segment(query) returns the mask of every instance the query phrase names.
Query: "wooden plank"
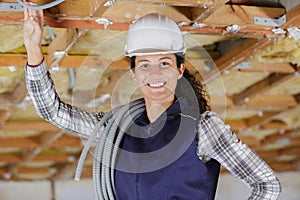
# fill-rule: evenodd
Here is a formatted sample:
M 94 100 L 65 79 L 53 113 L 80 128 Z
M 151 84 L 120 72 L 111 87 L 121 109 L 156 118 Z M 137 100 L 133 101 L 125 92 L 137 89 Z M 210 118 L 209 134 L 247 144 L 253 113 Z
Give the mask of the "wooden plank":
M 107 1 L 103 0 L 88 0 L 90 1 L 82 0 L 78 0 L 74 1 L 65 1 L 52 8 L 48 9 L 47 12 L 48 15 L 53 17 L 54 18 L 59 18 L 63 17 L 70 18 L 89 18 L 93 17 L 94 12 L 98 9 L 105 9 L 104 3 Z
M 130 64 L 130 60 L 126 57 L 122 59 L 116 61 L 101 59 L 101 58 L 97 56 L 79 55 L 68 55 L 64 57 L 63 57 L 59 63 L 59 67 L 66 68 L 78 68 L 84 66 L 82 65 L 89 67 L 94 67 L 105 66 L 109 64 L 109 67 L 113 69 L 125 69 L 125 70 L 129 69 Z M 24 67 L 26 64 L 27 59 L 27 55 L 22 54 L 18 54 L 2 53 L 4 54 L 0 54 L 0 66 L 4 67 L 7 66 Z M 44 55 L 45 58 L 48 59 L 48 55 Z
M 260 116 L 256 116 L 247 120 L 247 121 L 248 128 L 252 128 L 250 127 L 255 126 L 255 128 L 261 128 L 259 127 L 266 128 L 270 125 L 271 122 L 271 126 L 268 128 L 270 128 L 278 126 L 283 126 L 280 128 L 286 128 L 287 126 L 285 123 L 275 122 L 275 126 L 272 125 L 272 118 L 276 117 L 285 112 L 287 112 L 292 109 L 293 109 L 293 107 L 289 107 L 282 111 L 276 111 L 272 112 L 268 111 L 266 112 L 262 112 L 263 116 L 259 117 Z M 298 94 L 293 96 L 298 105 L 300 104 L 300 94 Z
M 44 149 L 55 141 L 59 139 L 63 134 L 64 132 L 62 131 L 60 131 L 56 133 L 50 132 L 44 133 L 40 135 L 41 149 Z
M 0 56 L 0 66 L 4 67 L 8 66 L 23 67 L 26 65 L 27 59 L 27 55 L 23 54 L 15 54 L 1 53 Z
M 273 120 L 270 121 L 265 123 L 260 126 L 260 129 L 281 129 L 283 130 L 288 128 L 287 124 L 285 122 L 279 121 L 271 121 Z
M 264 111 L 263 113 L 262 111 L 262 116 L 257 116 L 251 117 L 251 118 L 246 120 L 247 127 L 254 127 L 261 126 L 261 125 L 266 123 L 271 120 L 271 118 L 279 114 L 279 112 L 273 111 L 274 112 L 270 111 Z
M 175 6 L 183 6 L 192 7 L 205 6 L 209 7 L 220 2 L 225 1 L 223 0 L 213 0 L 215 1 L 207 0 L 184 0 L 180 1 L 176 0 L 122 0 L 122 2 L 131 3 L 135 2 L 136 3 L 142 3 L 155 4 L 159 4 L 163 6 L 162 4 L 170 5 Z
M 300 5 L 297 6 L 289 11 L 286 15 L 287 22 L 283 25 L 281 27 L 282 29 L 286 29 L 290 27 L 299 27 L 300 25 L 300 14 L 299 16 L 300 10 Z
M 261 145 L 261 141 L 254 137 L 239 135 L 238 136 L 238 137 L 242 142 L 246 144 L 250 147 L 251 147 L 251 148 L 255 146 L 259 146 Z
M 54 143 L 49 144 L 49 147 L 81 147 L 82 145 L 81 141 L 82 142 L 80 137 L 72 137 L 63 135 L 63 136 L 60 137 L 60 138 L 53 142 Z
M 192 13 L 193 17 L 192 18 L 192 22 L 202 22 L 204 21 L 211 16 L 216 13 L 217 13 L 216 11 L 222 7 L 226 7 L 224 6 L 227 1 L 228 0 L 219 0 L 214 2 L 213 5 L 205 4 L 201 6 L 195 7 L 192 8 Z
M 264 159 L 267 159 L 271 157 L 278 157 L 280 153 L 279 154 L 279 150 L 275 150 L 271 151 L 256 151 L 256 153 Z
M 279 162 L 268 162 L 269 166 L 274 170 L 278 172 L 294 171 L 295 171 L 299 170 L 294 166 L 293 167 L 293 162 L 289 161 L 283 161 Z
M 236 132 L 241 129 L 246 129 L 247 127 L 247 125 L 245 121 L 243 120 L 238 121 L 236 120 L 225 120 L 225 124 L 226 124 L 230 125 L 231 129 L 235 132 Z
M 26 138 L 1 138 L 0 141 L 0 147 L 3 148 L 17 147 L 22 148 L 32 148 L 39 147 L 40 145 L 38 138 L 34 137 Z
M 0 94 L 0 101 L 3 107 L 7 106 L 8 108 L 12 108 L 16 106 L 18 104 L 24 99 L 27 94 L 27 90 L 24 82 L 20 81 L 22 82 L 18 84 L 12 92 L 7 92 Z
M 83 19 L 65 18 L 58 19 L 45 15 L 45 23 L 51 27 L 62 28 L 68 28 L 89 29 L 112 30 L 127 31 L 131 23 L 132 22 L 126 21 L 121 22 L 115 21 L 107 26 L 107 27 L 102 24 L 97 23 L 94 19 L 87 18 Z M 258 38 L 262 36 L 265 37 L 277 36 L 270 30 L 258 28 L 244 28 L 233 34 L 229 33 L 225 34 L 229 36 L 237 37 L 241 36 L 245 38 Z M 207 26 L 201 27 L 193 27 L 189 25 L 181 26 L 181 30 L 193 33 L 211 34 L 224 35 L 226 31 L 226 27 L 211 27 Z M 17 24 L 21 25 L 23 18 L 23 14 L 18 12 L 0 12 L 0 24 Z
M 50 173 L 52 172 L 51 168 L 39 168 L 41 167 L 37 168 L 38 167 L 30 168 L 23 167 L 19 169 L 18 172 L 18 173 L 27 174 L 33 174 L 46 173 Z
M 246 108 L 252 109 L 254 108 L 264 110 L 283 110 L 289 107 L 295 107 L 298 105 L 297 101 L 293 95 L 259 95 L 258 96 L 256 92 L 254 97 L 253 98 L 249 98 L 249 101 L 245 102 L 244 101 Z
M 255 95 L 257 95 L 277 85 L 282 82 L 287 80 L 293 77 L 293 74 L 281 74 L 273 73 L 264 79 L 248 87 L 238 94 L 233 95 L 232 98 L 235 104 L 244 104 L 246 99 L 248 99 Z
M 241 63 L 241 62 L 248 61 L 248 59 L 259 51 L 266 48 L 275 42 L 277 40 L 271 40 L 267 38 L 265 38 L 261 40 L 256 42 L 254 41 L 250 41 L 246 44 L 244 48 L 239 48 L 239 47 L 229 53 L 216 61 L 216 65 L 218 66 L 219 70 L 220 71 L 214 71 L 209 74 L 205 77 L 205 81 L 208 82 L 218 77 L 220 72 L 224 72 L 225 70 L 229 70 Z M 287 13 L 287 23 L 284 24 L 281 28 L 285 29 L 292 26 L 296 25 L 300 22 L 299 18 L 300 16 L 299 15 L 300 5 L 298 6 Z M 225 15 L 221 15 L 223 19 L 223 17 Z
M 300 137 L 297 137 L 293 136 L 294 132 L 295 131 L 288 130 L 290 131 L 287 131 L 283 133 L 278 132 L 278 133 L 267 136 L 263 141 L 263 144 L 262 145 L 272 144 L 278 142 L 278 141 L 287 139 L 300 138 Z
M 4 174 L 8 173 L 8 170 L 5 168 L 0 168 L 0 175 L 4 175 Z
M 253 6 L 230 5 L 225 5 L 218 9 L 206 19 L 202 22 L 209 26 L 226 26 L 230 25 L 235 24 L 241 27 L 241 28 L 246 27 L 267 27 L 265 26 L 259 25 L 255 25 L 254 22 L 254 17 L 273 18 L 278 18 L 285 14 L 286 12 L 284 8 L 261 7 Z
M 278 73 L 293 73 L 296 71 L 294 67 L 294 66 L 289 63 L 267 63 L 251 62 L 251 68 L 238 69 L 241 71 L 246 72 L 261 72 Z
M 14 163 L 20 162 L 22 159 L 23 158 L 19 155 L 11 154 L 0 154 L 0 158 L 1 162 Z
M 0 126 L 0 130 L 27 130 L 44 131 L 51 131 L 56 132 L 60 130 L 59 128 L 47 122 L 41 121 L 24 121 L 20 122 L 12 121 L 7 121 L 1 128 Z
M 299 104 L 296 99 L 293 95 L 265 95 L 261 94 L 263 95 L 256 95 L 252 97 L 247 99 L 247 101 L 243 102 L 244 104 L 243 105 L 239 105 L 233 104 L 233 100 L 229 97 L 226 99 L 231 99 L 231 102 L 228 103 L 230 104 L 226 106 L 229 108 L 232 108 L 236 110 L 239 109 L 245 109 L 263 111 L 282 111 L 289 108 L 293 108 L 297 106 Z
M 217 70 L 214 70 L 204 75 L 204 82 L 207 83 L 211 81 L 220 76 L 220 74 L 228 70 L 230 70 L 241 63 L 248 60 L 250 56 L 254 55 L 255 54 L 257 50 L 263 49 L 264 47 L 269 45 L 272 41 L 266 38 L 263 39 L 259 41 L 255 39 L 250 39 L 246 40 L 243 44 L 237 47 L 216 61 L 215 63 L 217 67 Z
M 66 154 L 57 154 L 53 155 L 37 155 L 34 159 L 33 161 L 47 161 L 62 162 L 68 162 L 70 158 L 70 156 Z
M 59 64 L 59 67 L 67 67 L 78 68 L 83 66 L 92 67 L 108 66 L 110 69 L 114 69 L 127 70 L 130 68 L 130 60 L 126 57 L 116 61 L 102 59 L 97 56 L 74 55 L 69 55 L 69 56 L 64 57 Z
M 56 67 L 56 66 L 63 57 L 68 53 L 67 49 L 73 42 L 75 32 L 74 31 L 76 30 L 70 29 L 63 29 L 62 32 L 60 32 L 58 36 L 56 36 L 54 40 L 49 44 L 47 49 L 48 53 L 48 57 L 46 59 L 47 63 L 50 68 L 52 67 Z M 59 55 L 54 55 L 58 52 L 63 52 Z
M 0 123 L 2 126 L 4 125 L 6 121 L 17 107 L 18 104 L 22 102 L 22 100 L 26 97 L 27 93 L 27 90 L 24 82 L 21 81 L 17 86 L 12 92 L 7 92 L 0 95 L 0 100 L 1 104 L 0 108 L 2 107 L 6 110 L 5 113 L 5 115 L 2 111 L 0 114 Z M 0 125 L 0 129 L 1 131 L 1 127 Z
M 1 138 L 0 143 L 0 148 L 16 147 L 21 148 L 40 148 L 41 146 L 40 138 L 38 137 L 28 137 L 24 138 Z M 81 147 L 81 139 L 78 137 L 62 136 L 62 137 L 58 139 L 52 143 L 51 143 L 46 147 Z M 38 154 L 41 151 L 37 151 Z M 45 149 L 46 148 L 42 148 L 41 150 Z
M 61 131 L 57 133 L 52 133 L 48 132 L 44 133 L 43 134 L 39 136 L 40 146 L 39 146 L 36 148 L 28 151 L 24 153 L 23 158 L 24 162 L 21 164 L 23 165 L 30 162 L 31 161 L 39 154 L 44 150 L 52 143 L 60 137 L 64 133 Z M 15 167 L 20 167 L 21 165 L 17 166 Z

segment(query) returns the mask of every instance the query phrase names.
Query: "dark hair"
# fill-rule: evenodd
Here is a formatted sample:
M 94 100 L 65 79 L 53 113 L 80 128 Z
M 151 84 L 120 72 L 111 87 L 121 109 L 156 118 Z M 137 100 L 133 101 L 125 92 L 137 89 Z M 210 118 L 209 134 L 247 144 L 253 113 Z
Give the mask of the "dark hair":
M 210 106 L 209 106 L 207 98 L 208 96 L 205 89 L 204 88 L 200 81 L 197 81 L 194 75 L 192 75 L 186 68 L 182 76 L 186 79 L 179 79 L 175 90 L 175 94 L 179 97 L 186 97 L 191 105 L 194 106 L 199 106 L 200 111 L 204 112 L 205 111 L 211 110 Z M 185 55 L 181 53 L 175 53 L 177 67 L 180 68 L 181 64 L 185 62 Z M 135 62 L 136 56 L 132 56 L 134 57 L 131 57 L 131 69 L 133 69 L 134 71 L 135 66 Z M 187 80 L 191 87 L 192 87 L 193 91 L 189 90 L 186 89 L 186 86 L 184 82 L 186 81 Z M 193 98 L 196 94 L 197 102 L 195 102 L 195 98 Z

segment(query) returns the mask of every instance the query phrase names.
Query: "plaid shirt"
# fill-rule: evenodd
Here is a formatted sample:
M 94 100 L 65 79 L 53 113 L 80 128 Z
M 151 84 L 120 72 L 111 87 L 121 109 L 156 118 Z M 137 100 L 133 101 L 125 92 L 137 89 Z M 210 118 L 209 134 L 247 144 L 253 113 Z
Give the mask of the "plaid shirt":
M 277 199 L 281 191 L 281 186 L 279 181 L 270 167 L 245 144 L 240 141 L 235 134 L 231 131 L 229 126 L 224 124 L 217 114 L 213 112 L 208 111 L 201 115 L 198 124 L 198 149 L 197 153 L 200 159 L 204 161 L 210 158 L 214 158 L 218 162 L 235 176 L 242 180 L 252 188 L 252 193 L 248 199 L 260 199 Z M 32 67 L 26 66 L 26 82 L 28 90 L 38 114 L 44 119 L 66 131 L 74 132 L 83 137 L 88 137 L 92 132 L 97 122 L 103 117 L 105 113 L 90 113 L 79 109 L 66 103 L 62 102 L 55 91 L 54 85 L 44 61 L 38 67 Z

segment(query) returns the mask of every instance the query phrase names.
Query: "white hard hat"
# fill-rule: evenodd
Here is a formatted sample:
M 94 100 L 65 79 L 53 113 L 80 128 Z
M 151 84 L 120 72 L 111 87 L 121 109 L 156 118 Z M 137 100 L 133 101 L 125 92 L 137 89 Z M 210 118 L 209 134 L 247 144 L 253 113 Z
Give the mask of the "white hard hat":
M 181 32 L 177 24 L 172 20 L 166 16 L 161 15 L 152 13 L 145 16 L 141 18 L 131 25 L 128 32 L 127 41 L 125 48 L 125 55 L 130 57 L 133 56 L 150 55 L 154 54 L 175 53 L 185 53 L 186 49 Z

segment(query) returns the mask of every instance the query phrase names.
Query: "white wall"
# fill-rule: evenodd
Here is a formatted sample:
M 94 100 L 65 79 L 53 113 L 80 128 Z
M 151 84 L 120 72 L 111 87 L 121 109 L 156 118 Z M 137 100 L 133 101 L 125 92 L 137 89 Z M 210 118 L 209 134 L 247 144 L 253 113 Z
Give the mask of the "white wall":
M 247 186 L 237 179 L 230 174 L 226 174 L 221 176 L 220 177 L 219 184 L 217 194 L 217 200 L 239 200 L 246 199 L 247 195 L 250 194 L 251 191 Z M 290 172 L 288 173 L 279 173 L 277 174 L 283 188 L 283 190 L 279 198 L 279 200 L 300 200 L 300 172 Z
M 52 200 L 51 197 L 51 183 L 48 181 L 39 181 L 37 182 L 0 182 L 0 200 Z
M 53 200 L 51 197 L 51 183 L 47 181 L 39 181 L 37 182 L 0 182 L 0 200 Z M 95 200 L 94 195 L 93 184 L 92 180 L 82 180 L 78 182 L 77 181 L 69 180 L 68 181 L 60 180 L 55 183 L 55 200 Z M 250 189 L 240 181 L 229 174 L 225 174 L 220 176 L 219 185 L 218 187 L 216 200 L 241 200 L 246 199 L 250 193 Z M 281 182 L 283 187 L 283 191 L 279 199 L 280 200 L 300 200 L 300 172 L 291 172 L 289 173 L 279 173 L 278 176 Z
M 88 180 L 72 181 L 73 180 L 67 181 L 57 181 L 55 185 L 55 192 L 56 196 L 55 200 L 93 200 L 95 199 L 93 187 L 93 181 L 89 179 Z

